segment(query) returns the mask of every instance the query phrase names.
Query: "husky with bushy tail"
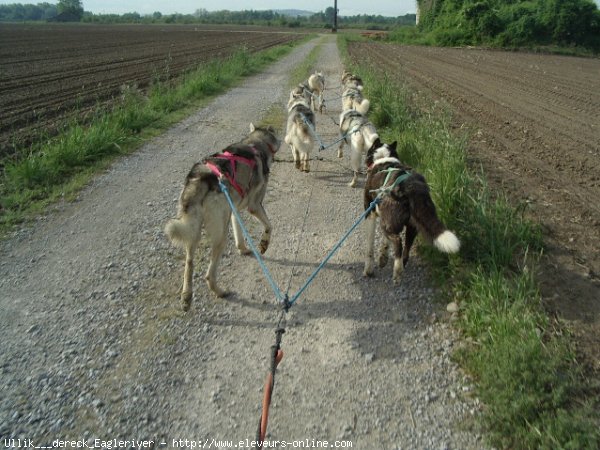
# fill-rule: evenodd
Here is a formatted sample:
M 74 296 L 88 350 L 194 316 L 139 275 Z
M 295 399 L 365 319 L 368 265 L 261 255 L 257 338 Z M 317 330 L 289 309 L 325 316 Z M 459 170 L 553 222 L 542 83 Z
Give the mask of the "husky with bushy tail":
M 403 269 L 407 264 L 411 247 L 418 233 L 443 253 L 457 253 L 460 248 L 460 242 L 454 233 L 447 229 L 437 216 L 436 209 L 429 192 L 429 188 L 423 176 L 400 162 L 396 149 L 396 142 L 390 145 L 381 143 L 377 138 L 367 153 L 368 170 L 364 193 L 364 205 L 366 210 L 381 190 L 387 188 L 376 208 L 367 216 L 367 248 L 364 275 L 370 277 L 373 273 L 374 243 L 376 227 L 376 218 L 380 217 L 380 227 L 384 235 L 379 256 L 379 266 L 384 267 L 388 260 L 388 249 L 391 242 L 394 253 L 393 282 L 398 282 Z M 403 247 L 401 233 L 405 229 L 405 241 Z
M 262 223 L 264 228 L 259 247 L 261 254 L 265 252 L 269 245 L 272 227 L 262 204 L 266 192 L 271 164 L 280 145 L 272 127 L 259 128 L 251 124 L 249 135 L 238 143 L 230 145 L 220 152 L 211 155 L 193 166 L 186 178 L 184 186 L 179 198 L 177 218 L 169 220 L 165 227 L 165 232 L 172 243 L 185 249 L 186 257 L 181 298 L 183 310 L 188 310 L 191 304 L 193 293 L 193 275 L 194 255 L 199 243 L 203 228 L 211 244 L 211 258 L 205 278 L 210 290 L 220 298 L 227 293 L 218 287 L 216 277 L 217 268 L 225 247 L 229 222 L 232 221 L 236 247 L 242 255 L 250 252 L 245 243 L 240 225 L 235 218 L 225 196 L 220 187 L 219 180 L 225 185 L 237 210 L 246 209 Z

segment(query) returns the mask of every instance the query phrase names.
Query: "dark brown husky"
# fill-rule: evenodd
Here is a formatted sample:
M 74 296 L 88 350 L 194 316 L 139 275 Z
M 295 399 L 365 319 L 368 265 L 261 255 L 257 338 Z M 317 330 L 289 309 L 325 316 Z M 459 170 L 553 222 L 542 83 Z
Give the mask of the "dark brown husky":
M 210 262 L 205 278 L 209 287 L 219 298 L 227 294 L 217 286 L 216 273 L 219 262 L 225 247 L 230 217 L 232 221 L 236 247 L 242 255 L 250 252 L 245 243 L 240 226 L 235 217 L 217 181 L 221 178 L 238 210 L 246 209 L 264 225 L 264 231 L 261 238 L 259 248 L 262 254 L 268 249 L 272 227 L 262 204 L 266 191 L 270 168 L 275 154 L 279 148 L 280 142 L 276 137 L 272 127 L 258 128 L 251 124 L 249 135 L 239 143 L 231 145 L 221 152 L 213 154 L 193 166 L 187 177 L 179 199 L 177 219 L 172 219 L 166 224 L 165 231 L 171 242 L 186 249 L 186 258 L 181 299 L 183 310 L 189 309 L 192 300 L 193 260 L 203 227 L 212 245 Z
M 393 281 L 398 282 L 403 269 L 407 264 L 411 247 L 418 231 L 439 250 L 445 253 L 457 253 L 460 247 L 460 243 L 455 234 L 448 230 L 437 216 L 435 206 L 429 194 L 429 188 L 424 177 L 400 162 L 396 149 L 396 142 L 390 145 L 381 143 L 377 138 L 367 153 L 367 178 L 364 194 L 364 204 L 366 210 L 377 196 L 380 189 L 393 186 L 390 190 L 383 195 L 381 201 L 367 219 L 367 252 L 364 270 L 364 276 L 373 275 L 373 252 L 376 224 L 376 217 L 380 216 L 380 225 L 384 235 L 379 257 L 379 264 L 381 268 L 387 263 L 389 242 L 393 244 L 394 256 Z M 405 241 L 403 249 L 401 233 L 405 229 Z

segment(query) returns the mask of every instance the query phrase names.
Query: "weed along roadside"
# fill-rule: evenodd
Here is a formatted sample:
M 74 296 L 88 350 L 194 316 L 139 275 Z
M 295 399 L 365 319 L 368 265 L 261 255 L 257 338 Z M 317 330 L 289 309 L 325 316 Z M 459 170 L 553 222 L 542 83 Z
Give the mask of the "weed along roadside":
M 365 91 L 372 104 L 371 120 L 384 131 L 382 135 L 390 141 L 397 140 L 400 158 L 423 173 L 429 182 L 440 216 L 461 238 L 463 245 L 459 256 L 445 259 L 422 249 L 439 275 L 446 274 L 441 282 L 447 289 L 447 298 L 460 306 L 460 318 L 456 323 L 464 336 L 465 346 L 455 354 L 461 365 L 477 380 L 477 391 L 485 405 L 483 419 L 492 445 L 503 448 L 597 448 L 600 442 L 597 413 L 586 399 L 591 388 L 585 384 L 568 336 L 544 311 L 535 275 L 536 265 L 542 250 L 541 227 L 524 218 L 522 209 L 512 206 L 507 199 L 488 188 L 483 177 L 467 165 L 465 138 L 450 132 L 448 112 L 431 103 L 425 107 L 413 103 L 411 92 L 399 77 L 377 71 L 376 65 L 368 67 L 358 58 L 347 62 L 365 79 Z M 342 38 L 340 44 L 345 50 L 353 42 Z
M 300 42 L 305 42 L 309 37 L 253 54 L 242 48 L 229 57 L 204 63 L 202 67 L 183 76 L 177 85 L 156 82 L 146 96 L 134 88 L 124 89 L 122 102 L 109 111 L 100 109 L 94 113 L 95 119 L 82 125 L 75 120 L 56 137 L 46 140 L 41 136 L 36 144 L 19 152 L 19 156 L 1 161 L 4 169 L 0 186 L 0 234 L 6 235 L 16 224 L 41 213 L 50 204 L 62 198 L 72 199 L 94 174 L 106 168 L 117 156 L 133 152 L 148 139 L 162 132 L 209 99 L 240 82 L 243 77 L 255 74 L 290 52 Z

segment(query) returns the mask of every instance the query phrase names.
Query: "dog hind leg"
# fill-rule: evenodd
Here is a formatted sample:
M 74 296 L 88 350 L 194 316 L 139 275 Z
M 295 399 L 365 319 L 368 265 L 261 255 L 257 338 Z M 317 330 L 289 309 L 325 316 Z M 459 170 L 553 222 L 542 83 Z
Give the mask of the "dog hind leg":
M 205 221 L 205 230 L 211 242 L 211 255 L 209 265 L 205 277 L 209 289 L 218 297 L 223 297 L 227 295 L 226 291 L 219 288 L 217 282 L 216 275 L 219 263 L 225 248 L 227 239 L 228 225 L 230 218 L 229 211 L 222 207 L 220 211 L 213 211 L 213 215 L 207 215 Z
M 348 185 L 351 187 L 355 187 L 357 182 L 360 168 L 361 160 L 361 154 L 360 149 L 352 145 L 351 152 L 351 165 L 353 169 L 353 177 L 351 181 Z
M 402 255 L 403 253 L 402 238 L 399 234 L 391 239 L 394 252 L 394 258 L 393 275 L 392 279 L 394 284 L 397 284 L 400 280 L 403 269 Z
M 307 173 L 310 172 L 309 157 L 307 153 L 302 153 L 302 171 Z
M 388 261 L 389 240 L 384 236 L 382 239 L 381 243 L 379 256 L 378 263 L 379 267 L 382 268 L 386 266 Z
M 294 161 L 296 169 L 301 170 L 302 165 L 301 156 L 299 152 L 296 148 L 296 147 L 292 145 L 291 147 Z
M 406 227 L 405 236 L 405 245 L 403 250 L 402 259 L 403 266 L 406 267 L 408 262 L 409 256 L 410 251 L 418 232 L 416 227 L 409 223 Z
M 197 245 L 195 241 L 186 243 L 186 256 L 182 289 L 181 298 L 181 306 L 184 311 L 188 311 L 191 305 L 193 294 L 193 282 L 194 260 L 194 255 Z
M 343 154 L 344 140 L 342 140 L 338 148 L 337 157 L 339 158 L 343 158 Z

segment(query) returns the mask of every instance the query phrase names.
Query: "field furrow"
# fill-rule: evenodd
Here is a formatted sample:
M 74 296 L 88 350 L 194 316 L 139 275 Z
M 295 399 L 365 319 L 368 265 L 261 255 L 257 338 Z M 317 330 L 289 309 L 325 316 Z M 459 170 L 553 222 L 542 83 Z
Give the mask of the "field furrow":
M 98 105 L 107 106 L 119 97 L 123 85 L 134 85 L 143 90 L 154 81 L 175 78 L 211 59 L 228 56 L 242 46 L 255 52 L 299 38 L 301 34 L 249 29 L 237 30 L 190 26 L 148 26 L 38 25 L 3 24 L 0 28 L 0 139 L 0 155 L 12 154 L 16 148 L 33 142 L 40 132 L 51 134 L 66 121 L 86 115 L 91 107 Z

